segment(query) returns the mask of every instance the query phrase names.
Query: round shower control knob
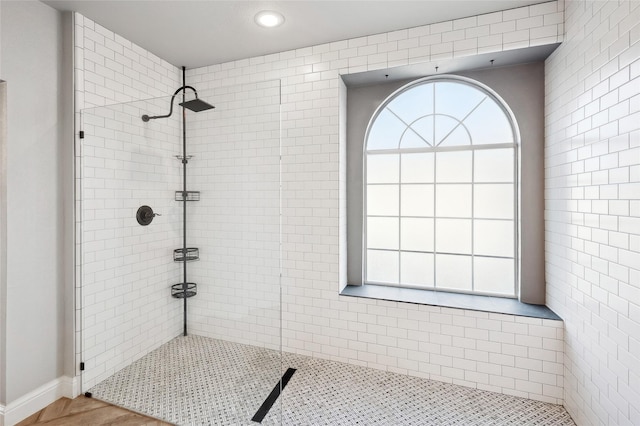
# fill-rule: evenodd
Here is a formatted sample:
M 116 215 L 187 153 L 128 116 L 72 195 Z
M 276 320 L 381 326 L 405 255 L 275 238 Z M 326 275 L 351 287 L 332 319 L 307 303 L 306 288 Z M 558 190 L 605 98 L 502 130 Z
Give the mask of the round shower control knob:
M 152 221 L 155 216 L 161 216 L 160 214 L 154 213 L 151 207 L 144 205 L 137 210 L 136 217 L 137 220 L 140 225 L 145 226 L 149 225 Z

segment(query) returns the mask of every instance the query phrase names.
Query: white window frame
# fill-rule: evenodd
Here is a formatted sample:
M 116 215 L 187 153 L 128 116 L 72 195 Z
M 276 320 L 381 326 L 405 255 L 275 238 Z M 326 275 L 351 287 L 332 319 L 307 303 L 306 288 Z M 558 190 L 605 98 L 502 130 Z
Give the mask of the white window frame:
M 363 146 L 363 209 L 362 232 L 362 276 L 364 285 L 377 285 L 407 288 L 416 288 L 439 291 L 513 298 L 519 298 L 520 278 L 520 184 L 519 173 L 520 155 L 520 133 L 515 116 L 509 106 L 497 93 L 487 86 L 475 80 L 465 77 L 454 75 L 442 75 L 422 78 L 409 83 L 393 92 L 376 109 L 367 126 Z M 472 265 L 471 274 L 471 291 L 459 290 L 447 288 L 438 288 L 435 256 L 438 254 L 435 245 L 436 236 L 435 232 L 437 215 L 434 210 L 434 243 L 433 252 L 421 252 L 434 254 L 434 287 L 428 287 L 403 284 L 401 280 L 401 265 L 399 265 L 399 284 L 370 281 L 367 277 L 367 217 L 367 194 L 368 190 L 367 173 L 368 155 L 384 154 L 421 153 L 432 153 L 458 151 L 472 151 L 472 167 L 474 166 L 473 153 L 478 150 L 513 148 L 513 191 L 514 209 L 513 213 L 514 239 L 514 286 L 512 294 L 508 295 L 475 291 L 474 287 L 473 264 L 474 253 L 473 240 L 473 223 L 474 219 L 473 210 L 471 215 L 472 229 L 472 244 L 470 257 Z M 370 131 L 379 114 L 385 110 L 386 106 L 402 93 L 420 85 L 439 82 L 451 82 L 465 84 L 481 91 L 497 104 L 505 114 L 509 122 L 513 136 L 513 143 L 473 145 L 442 147 L 435 146 L 424 148 L 399 148 L 400 140 L 397 149 L 367 150 L 367 145 Z M 398 206 L 401 202 L 401 189 L 402 183 L 398 181 Z M 438 183 L 435 178 L 436 163 L 434 161 L 434 177 L 433 184 L 435 189 Z M 399 242 L 397 250 L 388 249 L 399 254 L 403 251 Z M 472 170 L 471 188 L 476 184 Z M 399 210 L 398 215 L 388 217 L 397 217 L 401 225 L 401 215 Z M 401 173 L 401 155 L 400 157 L 399 173 Z M 481 255 L 481 257 L 505 257 Z M 436 194 L 434 190 L 434 208 Z M 398 236 L 401 238 L 401 228 Z

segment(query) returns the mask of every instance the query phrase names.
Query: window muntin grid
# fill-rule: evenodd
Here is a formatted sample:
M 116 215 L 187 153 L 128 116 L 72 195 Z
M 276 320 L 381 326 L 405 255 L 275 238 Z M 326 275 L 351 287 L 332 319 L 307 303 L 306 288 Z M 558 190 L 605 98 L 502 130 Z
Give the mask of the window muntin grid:
M 504 103 L 488 89 L 472 80 L 456 77 L 423 79 L 406 86 L 390 96 L 376 111 L 367 129 L 364 157 L 364 203 L 363 274 L 365 283 L 434 289 L 515 297 L 517 278 L 517 168 L 517 133 L 515 122 Z

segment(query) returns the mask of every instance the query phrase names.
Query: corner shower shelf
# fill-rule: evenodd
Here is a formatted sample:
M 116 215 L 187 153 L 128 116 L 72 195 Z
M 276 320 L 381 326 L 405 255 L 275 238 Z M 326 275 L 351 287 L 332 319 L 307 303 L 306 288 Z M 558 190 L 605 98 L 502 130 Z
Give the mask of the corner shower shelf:
M 200 199 L 200 192 L 198 191 L 175 191 L 175 201 L 199 201 Z
M 187 282 L 186 285 L 186 291 L 185 293 L 184 283 L 175 284 L 171 286 L 171 295 L 172 297 L 181 299 L 186 297 L 187 298 L 194 297 L 197 293 L 197 283 Z
M 174 250 L 174 262 L 192 261 L 199 260 L 199 248 L 181 248 Z

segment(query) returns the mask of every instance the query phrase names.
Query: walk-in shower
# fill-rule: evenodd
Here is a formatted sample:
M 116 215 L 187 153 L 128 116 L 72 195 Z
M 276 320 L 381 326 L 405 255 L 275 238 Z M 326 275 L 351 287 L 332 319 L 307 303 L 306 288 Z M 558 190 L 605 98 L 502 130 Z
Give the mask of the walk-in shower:
M 84 137 L 80 146 L 81 280 L 79 288 L 81 334 L 82 390 L 99 398 L 179 424 L 248 424 L 282 377 L 281 347 L 280 232 L 280 80 L 226 86 L 187 84 L 183 75 L 182 87 L 166 97 L 82 110 L 80 119 Z M 270 409 L 266 422 L 279 412 L 277 403 Z

